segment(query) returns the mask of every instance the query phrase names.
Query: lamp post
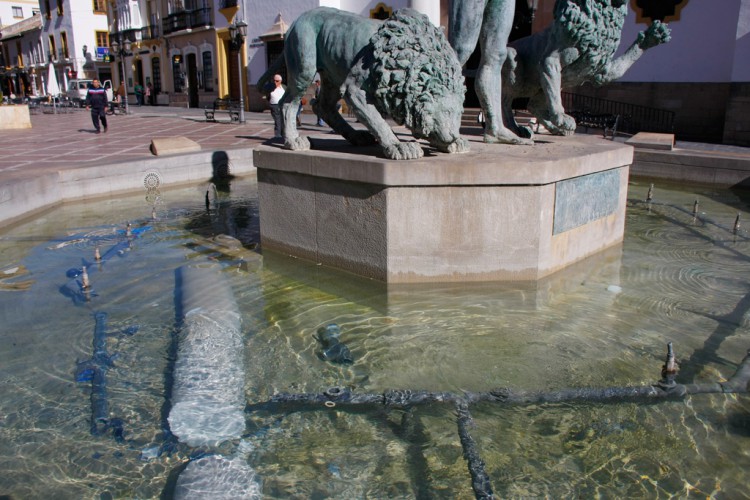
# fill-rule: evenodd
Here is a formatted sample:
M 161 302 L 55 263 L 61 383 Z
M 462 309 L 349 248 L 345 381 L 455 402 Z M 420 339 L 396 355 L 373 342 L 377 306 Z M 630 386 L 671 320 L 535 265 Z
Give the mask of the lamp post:
M 126 115 L 129 113 L 128 106 L 127 77 L 125 70 L 125 56 L 132 55 L 130 51 L 131 47 L 131 42 L 126 39 L 121 46 L 116 40 L 111 43 L 111 51 L 120 58 L 122 71 L 122 82 L 125 89 L 124 104 L 124 111 Z
M 240 112 L 239 119 L 240 123 L 245 123 L 245 116 L 243 90 L 242 59 L 242 48 L 247 32 L 247 23 L 241 20 L 229 25 L 229 29 L 231 42 L 237 49 L 238 53 L 239 94 Z

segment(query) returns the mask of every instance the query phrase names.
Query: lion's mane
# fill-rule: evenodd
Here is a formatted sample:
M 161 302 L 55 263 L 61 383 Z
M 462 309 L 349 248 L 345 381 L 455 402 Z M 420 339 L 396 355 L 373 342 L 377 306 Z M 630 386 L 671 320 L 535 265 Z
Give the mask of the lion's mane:
M 620 43 L 622 30 L 627 11 L 627 4 L 617 7 L 611 6 L 611 0 L 558 0 L 555 5 L 554 15 L 557 26 L 580 52 L 580 59 L 575 63 L 577 67 L 586 67 L 590 75 L 595 76 L 610 62 Z
M 458 59 L 441 31 L 430 22 L 427 16 L 410 9 L 398 9 L 377 31 L 370 40 L 373 53 L 372 70 L 375 104 L 379 111 L 390 116 L 399 124 L 405 124 L 411 128 L 419 128 L 420 112 L 428 102 L 450 96 L 463 96 L 465 91 L 461 69 Z

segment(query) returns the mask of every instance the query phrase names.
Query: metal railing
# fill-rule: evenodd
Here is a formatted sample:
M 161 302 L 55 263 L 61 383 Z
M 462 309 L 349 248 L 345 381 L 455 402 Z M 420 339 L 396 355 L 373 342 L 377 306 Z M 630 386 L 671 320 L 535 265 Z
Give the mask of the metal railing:
M 213 25 L 211 18 L 211 9 L 207 8 L 197 9 L 198 10 L 176 12 L 164 18 L 162 26 L 164 35 L 183 30 L 202 27 L 209 27 Z
M 141 40 L 148 40 L 159 39 L 160 35 L 159 25 L 150 25 L 144 27 L 140 29 L 140 34 Z
M 563 105 L 568 115 L 575 112 L 599 115 L 619 115 L 621 119 L 618 125 L 618 131 L 629 134 L 641 132 L 674 133 L 675 112 L 671 111 L 598 98 L 570 93 L 562 92 Z

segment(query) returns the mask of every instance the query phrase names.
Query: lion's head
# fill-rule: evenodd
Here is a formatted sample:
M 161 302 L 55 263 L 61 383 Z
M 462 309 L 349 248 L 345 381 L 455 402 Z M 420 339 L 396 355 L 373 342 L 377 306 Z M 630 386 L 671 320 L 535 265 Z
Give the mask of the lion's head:
M 410 9 L 400 9 L 380 27 L 370 40 L 373 51 L 371 83 L 374 89 L 375 104 L 379 111 L 390 116 L 398 123 L 407 126 L 416 138 L 426 138 L 435 144 L 448 144 L 458 139 L 465 90 L 461 67 L 443 32 L 433 25 L 425 15 Z
M 623 0 L 567 0 L 556 2 L 554 13 L 556 24 L 579 51 L 581 62 L 585 61 L 586 67 L 593 69 L 592 74 L 609 62 L 618 48 L 621 38 L 621 34 L 628 7 Z

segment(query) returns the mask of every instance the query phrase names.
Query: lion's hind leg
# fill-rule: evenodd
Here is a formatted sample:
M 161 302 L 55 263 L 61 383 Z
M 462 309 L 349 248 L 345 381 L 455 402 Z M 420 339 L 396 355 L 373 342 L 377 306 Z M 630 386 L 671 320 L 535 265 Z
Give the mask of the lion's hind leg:
M 290 96 L 290 102 L 285 101 L 282 108 L 284 133 L 284 148 L 297 151 L 304 151 L 310 149 L 310 143 L 307 137 L 300 136 L 296 127 L 296 120 L 301 102 L 301 95 Z
M 319 98 L 320 114 L 321 118 L 337 133 L 344 137 L 349 143 L 355 146 L 366 146 L 376 144 L 375 138 L 367 130 L 358 130 L 352 127 L 344 118 L 341 114 L 338 108 L 338 104 L 341 97 L 339 87 L 331 84 L 324 79 L 321 83 L 321 90 Z

